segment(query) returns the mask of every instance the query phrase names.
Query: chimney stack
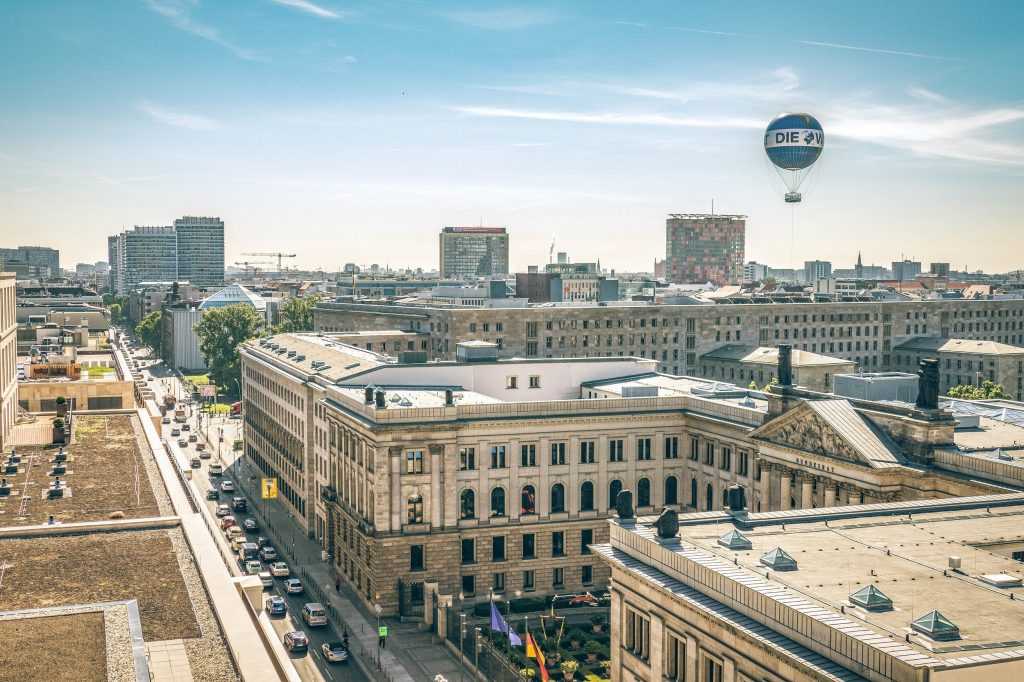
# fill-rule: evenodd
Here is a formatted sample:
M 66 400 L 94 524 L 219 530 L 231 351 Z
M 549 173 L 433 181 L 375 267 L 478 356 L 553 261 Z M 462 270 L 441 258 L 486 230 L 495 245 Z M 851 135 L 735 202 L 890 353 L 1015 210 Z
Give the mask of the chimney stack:
M 386 408 L 385 396 L 385 392 L 379 388 L 375 393 L 375 407 L 378 409 L 382 409 Z
M 445 406 L 449 407 L 454 405 L 454 395 L 452 389 L 445 389 Z
M 364 395 L 365 403 L 369 405 L 374 402 L 374 390 L 372 386 L 368 386 L 365 388 Z

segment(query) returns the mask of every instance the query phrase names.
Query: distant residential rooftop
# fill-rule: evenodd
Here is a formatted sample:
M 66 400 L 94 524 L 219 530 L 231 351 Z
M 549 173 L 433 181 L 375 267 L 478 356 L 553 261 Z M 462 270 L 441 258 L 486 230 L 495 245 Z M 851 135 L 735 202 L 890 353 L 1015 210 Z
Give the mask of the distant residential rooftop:
M 985 340 L 936 337 L 918 337 L 897 345 L 893 350 L 902 351 L 943 352 L 988 355 L 1024 355 L 1024 347 L 1015 346 L 998 342 Z
M 778 347 L 757 347 L 733 344 L 721 347 L 703 355 L 701 359 L 733 361 L 760 364 L 778 366 Z M 791 359 L 793 368 L 817 366 L 852 365 L 852 361 L 811 352 L 794 348 L 791 352 Z

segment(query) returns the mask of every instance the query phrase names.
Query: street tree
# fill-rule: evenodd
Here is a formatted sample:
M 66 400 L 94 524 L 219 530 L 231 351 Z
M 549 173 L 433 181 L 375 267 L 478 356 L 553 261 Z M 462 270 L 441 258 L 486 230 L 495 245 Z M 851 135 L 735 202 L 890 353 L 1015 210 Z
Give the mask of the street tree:
M 240 359 L 238 351 L 239 344 L 260 335 L 264 328 L 264 318 L 250 306 L 241 304 L 212 309 L 205 312 L 195 329 L 199 342 L 199 348 L 206 361 L 209 371 L 210 379 L 226 393 L 237 396 L 240 392 Z
M 144 344 L 152 348 L 157 355 L 161 354 L 162 336 L 161 332 L 162 322 L 162 309 L 151 313 L 141 320 L 134 330 Z
M 272 329 L 276 333 L 304 332 L 313 330 L 313 309 L 321 297 L 317 296 L 308 296 L 304 297 L 293 297 L 287 300 L 280 308 L 280 322 Z

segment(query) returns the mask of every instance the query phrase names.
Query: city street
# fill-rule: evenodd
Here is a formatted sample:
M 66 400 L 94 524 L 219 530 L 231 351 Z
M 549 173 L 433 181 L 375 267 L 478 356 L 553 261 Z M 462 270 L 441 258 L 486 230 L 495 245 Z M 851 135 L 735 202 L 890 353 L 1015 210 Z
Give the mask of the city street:
M 248 512 L 231 511 L 240 527 L 248 518 L 257 523 L 256 529 L 246 533 L 247 540 L 255 542 L 258 536 L 269 535 L 254 509 L 259 502 L 257 485 L 249 485 L 249 481 L 237 480 L 236 453 L 231 450 L 231 443 L 240 435 L 241 420 L 202 414 L 195 407 L 186 405 L 188 431 L 181 430 L 182 425 L 173 421 L 173 411 L 168 412 L 171 423 L 162 424 L 161 434 L 183 470 L 191 472 L 192 479 L 203 496 L 201 500 L 213 514 L 218 504 L 231 504 L 234 496 L 247 498 Z M 301 613 L 303 604 L 318 601 L 307 588 L 302 594 L 287 594 L 284 588 L 284 577 L 274 578 L 274 587 L 265 590 L 264 601 L 274 595 L 283 597 L 287 603 L 288 615 L 270 619 L 279 637 L 290 631 L 303 630 L 309 638 L 309 652 L 303 655 L 292 655 L 294 664 L 302 679 L 312 681 L 320 680 L 361 682 L 368 679 L 354 660 L 344 663 L 327 663 L 321 651 L 321 644 L 330 641 L 341 641 L 343 637 L 332 624 L 322 627 L 307 627 L 302 624 Z M 150 362 L 147 351 L 141 350 L 133 356 L 140 361 L 141 372 L 149 381 L 159 403 L 167 392 L 187 401 L 188 397 L 181 381 L 158 360 L 153 364 L 143 367 L 143 363 Z M 210 457 L 202 460 L 200 468 L 191 468 L 190 461 L 199 454 L 195 446 L 203 442 Z M 292 577 L 300 577 L 298 569 L 309 560 L 319 561 L 319 557 L 299 554 L 300 565 L 289 564 Z M 210 476 L 208 467 L 213 463 L 222 464 L 224 476 Z M 293 558 L 296 552 L 290 547 L 282 548 L 276 543 L 270 543 L 281 553 Z M 242 575 L 245 569 L 236 558 L 230 568 L 233 574 Z M 237 490 L 230 493 L 219 492 L 224 481 L 231 481 Z M 191 433 L 197 434 L 197 442 L 187 442 L 184 448 L 178 444 L 181 437 L 188 441 Z M 205 499 L 206 492 L 212 489 L 218 490 L 218 500 Z M 263 569 L 269 568 L 268 562 L 263 562 Z M 180 431 L 179 435 L 171 435 L 174 430 Z M 284 555 L 278 559 L 288 561 Z

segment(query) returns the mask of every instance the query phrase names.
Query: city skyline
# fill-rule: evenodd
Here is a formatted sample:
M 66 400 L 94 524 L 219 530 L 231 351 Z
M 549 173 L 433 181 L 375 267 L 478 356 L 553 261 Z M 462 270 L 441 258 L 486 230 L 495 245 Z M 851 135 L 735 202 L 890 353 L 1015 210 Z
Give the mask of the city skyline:
M 754 8 L 735 16 L 723 10 L 657 5 L 642 12 L 572 3 L 553 6 L 525 3 L 483 9 L 459 4 L 256 2 L 246 7 L 182 0 L 147 0 L 125 5 L 48 2 L 10 8 L 2 56 L 21 68 L 7 77 L 10 105 L 2 116 L 0 190 L 9 209 L 0 237 L 11 245 L 60 226 L 58 239 L 32 239 L 61 250 L 67 263 L 102 259 L 106 235 L 135 224 L 159 224 L 165 215 L 222 215 L 227 223 L 226 261 L 241 260 L 242 251 L 287 249 L 298 254 L 296 266 L 334 270 L 349 262 L 430 266 L 437 258 L 422 247 L 443 225 L 504 224 L 514 236 L 510 270 L 544 262 L 553 236 L 558 250 L 623 271 L 648 270 L 664 253 L 663 220 L 674 212 L 718 212 L 748 214 L 746 259 L 792 267 L 815 258 L 846 265 L 862 250 L 865 263 L 889 263 L 901 256 L 996 272 L 1018 269 L 1015 198 L 1024 159 L 1014 34 L 987 28 L 991 17 L 953 4 L 895 6 L 873 13 L 837 5 L 792 27 L 792 17 Z M 826 148 L 796 210 L 782 204 L 782 190 L 760 148 L 763 126 L 782 110 L 811 110 L 825 126 Z M 995 3 L 1006 27 L 1022 12 L 1016 4 Z

